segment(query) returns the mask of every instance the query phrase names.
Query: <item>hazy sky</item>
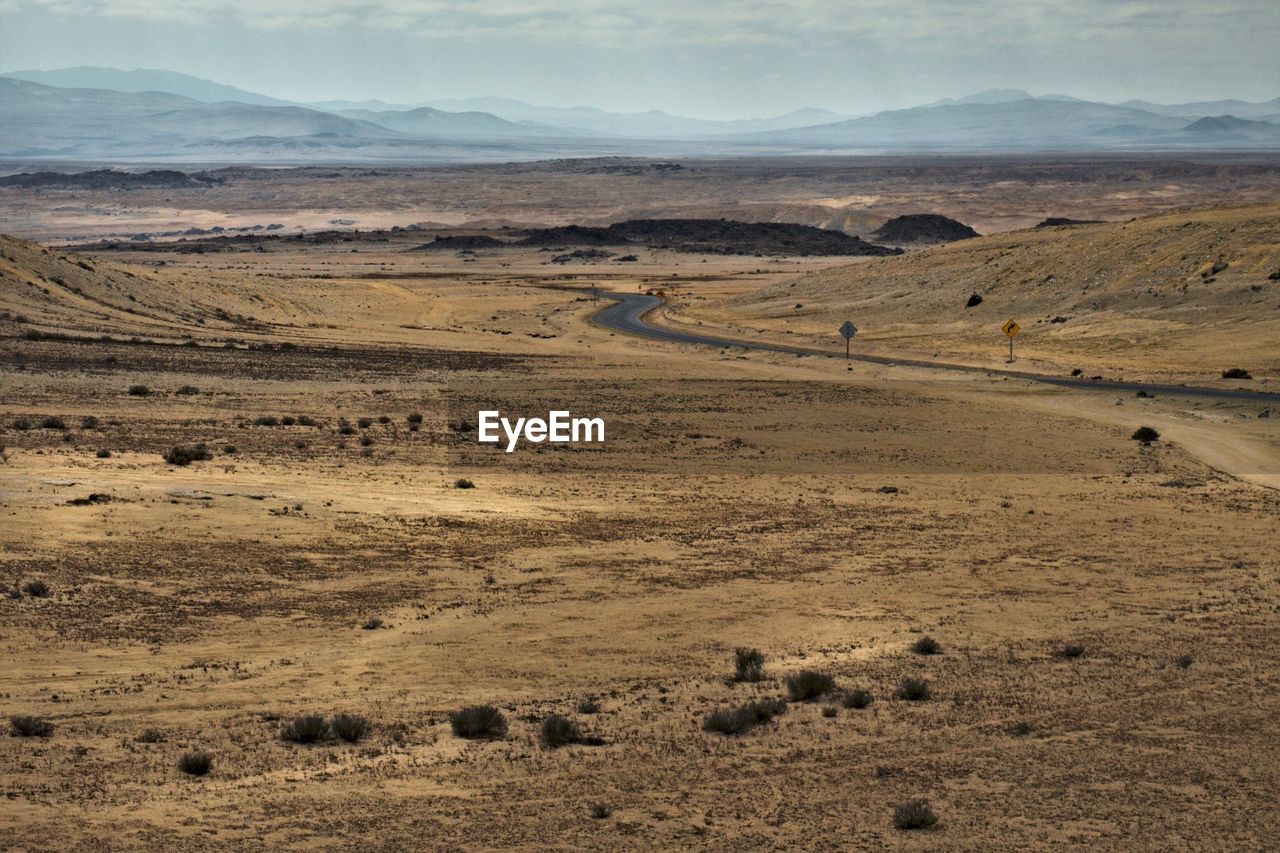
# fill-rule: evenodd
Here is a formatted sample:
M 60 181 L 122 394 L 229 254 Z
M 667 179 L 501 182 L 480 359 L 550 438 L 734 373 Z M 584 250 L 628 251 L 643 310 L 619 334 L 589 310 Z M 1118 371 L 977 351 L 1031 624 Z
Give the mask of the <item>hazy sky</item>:
M 693 0 L 0 0 L 0 70 L 88 65 L 169 68 L 283 98 L 303 100 L 378 98 L 395 102 L 417 102 L 445 97 L 500 95 L 548 105 L 587 105 L 626 110 L 652 109 L 716 118 L 774 114 L 806 105 L 854 113 L 905 106 L 1001 86 L 1112 101 L 1135 97 L 1164 101 L 1236 97 L 1260 101 L 1280 96 L 1280 0 Z

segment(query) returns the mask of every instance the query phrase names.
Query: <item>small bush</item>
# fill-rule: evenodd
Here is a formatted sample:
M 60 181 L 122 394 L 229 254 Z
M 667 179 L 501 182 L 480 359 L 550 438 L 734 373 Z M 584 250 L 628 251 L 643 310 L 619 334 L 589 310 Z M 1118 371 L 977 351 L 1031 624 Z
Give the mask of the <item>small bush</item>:
M 470 480 L 465 478 L 457 479 L 454 484 L 455 488 L 462 489 L 470 489 L 474 488 L 474 483 Z
M 366 417 L 362 417 L 357 420 L 357 426 L 361 429 L 366 429 L 373 425 L 373 419 Z
M 296 420 L 298 425 L 308 427 L 316 427 L 320 425 L 318 420 L 308 415 L 299 415 Z
M 829 705 L 822 708 L 822 716 L 826 718 L 833 718 L 837 716 L 839 710 L 834 706 Z
M 966 303 L 966 308 L 975 307 L 983 302 L 983 298 L 981 295 L 974 293 L 968 299 Z
M 786 701 L 780 698 L 774 698 L 749 703 L 736 708 L 721 707 L 711 712 L 704 719 L 702 726 L 703 730 L 728 735 L 741 734 L 761 724 L 771 721 L 774 717 L 785 713 L 787 706 Z
M 549 748 L 556 748 L 578 742 L 581 738 L 580 730 L 575 722 L 563 716 L 556 714 L 552 714 L 545 719 L 541 727 L 540 733 L 543 744 Z
M 371 447 L 374 443 L 374 439 L 370 436 L 365 436 L 361 437 L 359 444 L 363 447 Z
M 39 424 L 40 428 L 44 429 L 63 430 L 68 429 L 63 418 L 56 416 L 47 416 L 42 418 Z
M 227 455 L 234 455 L 239 451 L 235 445 L 227 444 L 222 447 L 222 452 Z
M 601 802 L 596 802 L 591 805 L 590 812 L 592 818 L 598 820 L 602 820 L 606 819 L 612 815 L 612 808 Z
M 380 415 L 377 420 L 379 424 L 385 425 L 391 423 L 391 418 L 386 415 Z
M 1222 371 L 1221 377 L 1225 379 L 1241 379 L 1250 380 L 1253 378 L 1248 370 L 1237 367 Z
M 97 458 L 102 459 L 110 458 L 112 455 L 110 450 L 106 449 L 100 449 L 95 454 Z
M 1184 654 L 1175 659 L 1175 664 L 1181 668 L 1186 669 L 1190 667 L 1194 661 L 1193 657 L 1189 654 Z
M 96 416 L 90 415 L 86 415 L 81 418 L 80 429 L 90 430 L 97 429 L 99 425 L 99 420 Z
M 1073 659 L 1081 657 L 1085 652 L 1085 647 L 1079 643 L 1068 643 L 1059 650 L 1058 656 L 1065 659 Z
M 281 738 L 288 741 L 304 744 L 310 744 L 318 742 L 324 739 L 330 727 L 324 717 L 316 715 L 308 715 L 294 718 L 291 722 L 281 729 Z
M 423 414 L 414 412 L 408 415 L 406 419 L 409 424 L 420 425 L 423 421 Z
M 1144 445 L 1149 445 L 1160 438 L 1160 433 L 1152 427 L 1146 426 L 1142 426 L 1136 430 L 1131 436 L 1132 440 L 1138 441 Z
M 275 427 L 280 425 L 280 421 L 277 417 L 264 415 L 256 418 L 253 423 L 258 426 Z
M 601 709 L 600 701 L 593 697 L 586 697 L 579 701 L 576 706 L 577 713 L 585 715 L 591 715 L 598 714 Z
M 897 806 L 893 815 L 893 824 L 897 829 L 904 830 L 926 829 L 934 826 L 938 821 L 927 800 L 913 800 Z
M 764 679 L 764 655 L 757 649 L 737 648 L 735 652 L 735 671 L 734 680 L 740 682 L 757 682 Z
M 861 709 L 865 708 L 871 704 L 873 700 L 872 694 L 868 691 L 864 689 L 853 689 L 843 697 L 842 702 L 843 707 L 850 709 Z
M 280 422 L 282 426 L 292 426 L 296 424 L 296 418 L 287 415 L 280 418 Z
M 812 670 L 803 670 L 786 677 L 786 685 L 791 701 L 810 701 L 830 692 L 835 688 L 834 678 L 829 674 Z
M 213 761 L 212 756 L 204 752 L 188 752 L 181 756 L 178 763 L 179 770 L 188 775 L 199 777 L 207 775 L 212 768 Z
M 128 394 L 131 396 L 147 396 L 150 394 L 150 390 L 148 386 L 140 384 L 130 385 L 128 389 Z
M 202 444 L 183 446 L 174 446 L 164 453 L 163 457 L 166 463 L 177 466 L 185 466 L 194 461 L 202 461 L 212 459 L 212 454 L 206 445 Z
M 178 395 L 188 396 L 193 395 L 197 395 L 201 392 L 198 387 L 188 384 L 179 387 L 175 393 Z
M 330 726 L 335 736 L 348 743 L 356 743 L 368 735 L 372 727 L 368 719 L 362 716 L 343 713 L 335 716 Z
M 896 698 L 908 701 L 925 701 L 930 698 L 931 692 L 928 682 L 923 679 L 909 677 L 902 680 L 894 694 Z
M 29 596 L 37 598 L 45 598 L 50 596 L 51 590 L 48 584 L 42 579 L 34 579 L 27 582 L 22 586 L 22 590 Z
M 345 422 L 341 422 L 338 427 L 339 434 L 346 436 L 354 435 L 356 431 L 355 427 L 350 424 Z
M 165 741 L 165 736 L 159 729 L 149 728 L 142 731 L 135 739 L 137 743 L 151 744 L 160 743 Z
M 935 639 L 927 635 L 919 638 L 910 647 L 911 651 L 917 654 L 924 655 L 935 655 L 941 653 L 941 646 Z
M 17 737 L 38 737 L 43 738 L 51 736 L 55 728 L 52 723 L 41 718 L 29 715 L 16 715 L 10 717 L 10 734 Z
M 382 628 L 385 622 L 380 617 L 374 616 L 368 618 L 362 623 L 361 628 L 364 630 L 376 630 Z
M 507 734 L 507 723 L 503 714 L 493 705 L 466 707 L 450 714 L 449 718 L 453 733 L 457 736 L 469 739 L 501 739 Z
M 24 418 L 17 418 L 12 423 L 12 427 L 18 431 L 27 431 L 31 429 L 31 425 L 30 421 Z

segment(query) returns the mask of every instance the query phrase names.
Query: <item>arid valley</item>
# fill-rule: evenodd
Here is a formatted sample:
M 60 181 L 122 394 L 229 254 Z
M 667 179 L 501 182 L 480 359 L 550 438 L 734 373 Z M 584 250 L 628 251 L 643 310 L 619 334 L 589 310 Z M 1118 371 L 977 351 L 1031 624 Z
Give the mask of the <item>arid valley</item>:
M 16 849 L 1049 849 L 1266 849 L 1280 833 L 1280 203 L 1280 160 L 1257 153 L 1215 156 L 581 159 L 510 165 L 62 170 L 79 176 L 0 181 L 0 645 L 0 768 L 0 847 Z M 479 410 L 542 416 L 554 408 L 605 420 L 603 445 L 524 444 L 511 452 L 475 441 Z M 654 296 L 643 324 L 725 345 L 629 334 L 596 316 L 617 294 Z M 887 240 L 902 215 L 919 239 Z M 1020 323 L 1010 364 L 1004 320 Z M 848 362 L 839 326 L 856 324 Z M 935 819 L 910 825 L 913 803 Z M 980 236 L 936 236 L 967 225 Z

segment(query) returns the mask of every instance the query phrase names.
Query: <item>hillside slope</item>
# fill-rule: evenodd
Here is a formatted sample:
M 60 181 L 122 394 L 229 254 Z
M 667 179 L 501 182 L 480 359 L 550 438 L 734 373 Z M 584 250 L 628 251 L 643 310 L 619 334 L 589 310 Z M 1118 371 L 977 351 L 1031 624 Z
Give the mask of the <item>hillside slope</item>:
M 887 352 L 943 353 L 994 364 L 1007 352 L 999 324 L 1013 316 L 1024 327 L 1016 342 L 1027 367 L 1039 360 L 1050 371 L 1079 367 L 1089 372 L 1145 371 L 1203 378 L 1237 365 L 1251 369 L 1257 377 L 1280 373 L 1280 204 L 1167 213 L 1126 222 L 1039 228 L 1004 233 L 830 269 L 695 310 L 699 319 L 805 336 L 829 345 L 839 324 L 851 317 L 861 330 L 857 340 L 869 349 Z M 973 293 L 983 297 L 979 306 L 965 308 Z

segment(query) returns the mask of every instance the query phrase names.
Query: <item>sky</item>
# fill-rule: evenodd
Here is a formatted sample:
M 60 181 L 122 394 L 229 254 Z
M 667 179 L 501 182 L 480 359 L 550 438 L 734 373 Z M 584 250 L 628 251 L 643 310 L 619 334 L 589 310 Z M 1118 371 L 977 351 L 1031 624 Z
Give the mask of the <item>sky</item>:
M 623 111 L 660 110 L 705 118 L 756 117 L 812 106 L 856 115 L 1004 87 L 1115 102 L 1135 98 L 1165 102 L 1227 98 L 1264 101 L 1280 96 L 1280 2 L 1274 0 L 677 0 L 0 0 L 0 71 L 82 65 L 158 68 L 188 73 L 280 98 L 303 101 L 374 98 L 395 103 L 494 95 L 554 106 L 584 105 Z

